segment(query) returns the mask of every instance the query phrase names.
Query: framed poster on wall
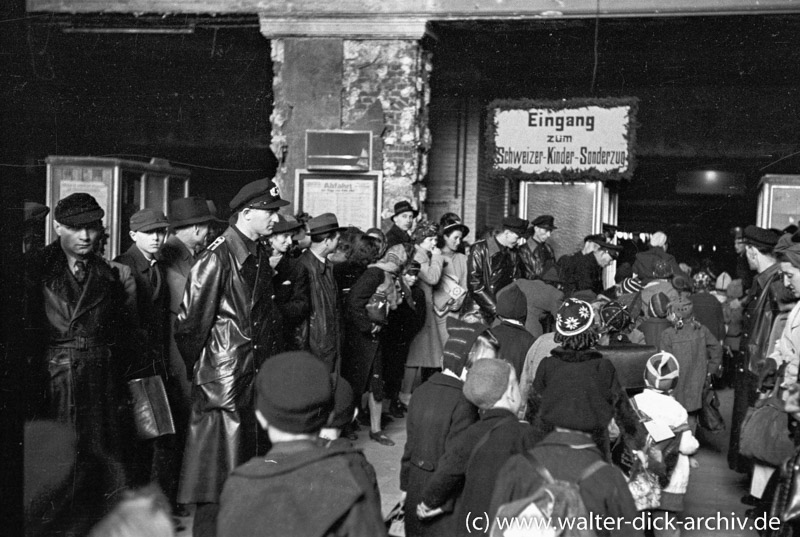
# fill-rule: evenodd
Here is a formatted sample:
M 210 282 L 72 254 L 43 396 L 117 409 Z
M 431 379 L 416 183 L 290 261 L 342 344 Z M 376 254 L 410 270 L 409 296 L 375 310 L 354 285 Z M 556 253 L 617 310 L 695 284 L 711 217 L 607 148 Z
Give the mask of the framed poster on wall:
M 372 172 L 353 174 L 326 173 L 303 170 L 296 171 L 294 204 L 298 211 L 306 212 L 313 216 L 329 212 L 336 214 L 340 226 L 355 226 L 364 231 L 372 227 L 380 227 L 380 213 L 382 206 L 382 172 Z

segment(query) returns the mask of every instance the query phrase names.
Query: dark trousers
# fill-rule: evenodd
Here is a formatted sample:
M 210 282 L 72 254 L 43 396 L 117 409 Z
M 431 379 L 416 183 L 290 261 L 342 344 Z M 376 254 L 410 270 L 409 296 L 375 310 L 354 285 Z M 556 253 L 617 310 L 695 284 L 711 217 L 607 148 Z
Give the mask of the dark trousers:
M 745 353 L 738 353 L 734 381 L 734 397 L 731 421 L 729 447 L 727 458 L 729 466 L 732 470 L 742 473 L 748 472 L 750 467 L 750 461 L 739 454 L 741 424 L 749 407 L 754 405 L 757 398 L 757 391 L 758 377 L 749 371 L 745 362 Z

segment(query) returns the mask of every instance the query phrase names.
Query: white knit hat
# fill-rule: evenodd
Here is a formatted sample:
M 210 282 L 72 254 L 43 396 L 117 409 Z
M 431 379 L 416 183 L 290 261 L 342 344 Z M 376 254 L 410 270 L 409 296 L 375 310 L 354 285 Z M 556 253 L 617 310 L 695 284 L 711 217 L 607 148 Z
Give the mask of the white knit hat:
M 651 356 L 647 362 L 644 377 L 645 382 L 648 387 L 664 392 L 668 392 L 674 388 L 679 377 L 680 368 L 677 360 L 673 354 L 662 351 Z

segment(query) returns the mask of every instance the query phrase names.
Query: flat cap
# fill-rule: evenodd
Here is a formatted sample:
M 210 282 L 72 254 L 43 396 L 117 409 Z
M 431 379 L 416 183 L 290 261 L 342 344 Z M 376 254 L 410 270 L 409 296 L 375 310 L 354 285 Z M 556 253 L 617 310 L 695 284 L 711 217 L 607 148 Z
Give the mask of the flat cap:
M 273 180 L 267 178 L 263 178 L 245 185 L 230 202 L 229 206 L 233 211 L 237 211 L 247 207 L 256 209 L 269 210 L 277 209 L 289 204 L 289 202 L 280 198 L 280 193 L 278 187 Z
M 552 231 L 553 230 L 558 229 L 554 224 L 554 217 L 550 215 L 540 215 L 534 219 L 531 223 L 533 226 L 538 227 Z
M 98 222 L 103 218 L 104 212 L 94 197 L 87 193 L 74 193 L 60 200 L 56 206 L 54 213 L 54 219 L 61 224 L 72 227 L 84 226 Z
M 502 223 L 503 228 L 514 232 L 521 236 L 527 230 L 528 226 L 528 221 L 513 215 L 503 218 Z
M 130 230 L 136 232 L 148 232 L 169 227 L 169 223 L 166 217 L 162 211 L 151 209 L 143 209 L 131 215 L 130 222 Z
M 754 225 L 749 225 L 744 229 L 743 236 L 743 241 L 747 244 L 759 248 L 771 248 L 775 246 L 779 239 L 779 235 L 775 231 L 758 227 Z

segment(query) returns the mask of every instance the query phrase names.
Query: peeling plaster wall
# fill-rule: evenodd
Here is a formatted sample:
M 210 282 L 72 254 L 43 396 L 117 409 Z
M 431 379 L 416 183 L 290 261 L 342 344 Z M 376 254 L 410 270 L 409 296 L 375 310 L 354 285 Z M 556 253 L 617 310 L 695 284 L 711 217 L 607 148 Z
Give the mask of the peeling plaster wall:
M 364 123 L 379 105 L 382 111 L 383 127 L 380 132 L 373 128 L 373 133 L 378 140 L 374 140 L 373 168 L 384 172 L 383 218 L 391 217 L 393 204 L 405 198 L 418 205 L 425 200 L 425 188 L 419 183 L 427 175 L 427 153 L 430 146 L 427 111 L 430 93 L 428 80 L 431 69 L 430 54 L 422 49 L 418 42 L 409 40 L 344 40 L 342 107 L 342 124 L 344 128 L 354 128 Z

